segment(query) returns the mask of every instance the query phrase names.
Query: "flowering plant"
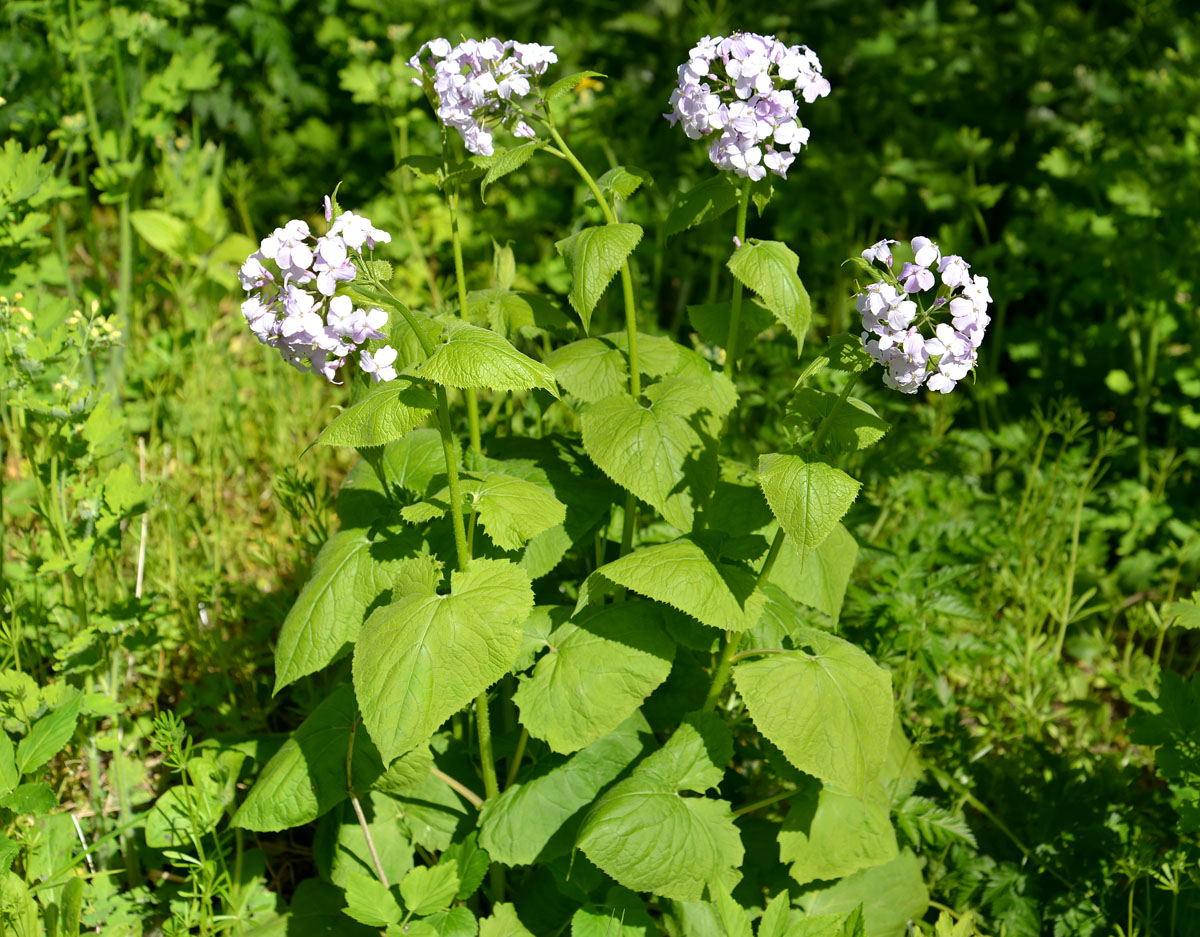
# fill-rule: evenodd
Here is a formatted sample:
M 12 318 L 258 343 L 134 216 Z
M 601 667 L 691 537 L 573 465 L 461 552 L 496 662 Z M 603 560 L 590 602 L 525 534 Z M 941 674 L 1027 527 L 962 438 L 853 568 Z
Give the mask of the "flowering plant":
M 468 38 L 454 47 L 443 37 L 426 42 L 408 64 L 421 74 L 412 81 L 426 88 L 436 102 L 436 113 L 443 124 L 458 131 L 467 150 L 478 155 L 489 156 L 494 153 L 493 135 L 488 128 L 489 124 L 501 124 L 518 137 L 533 138 L 537 133 L 523 118 L 517 101 L 530 93 L 532 84 L 558 57 L 551 46 L 491 38 L 480 41 Z
M 925 239 L 913 240 L 914 260 L 894 273 L 888 241 L 869 248 L 862 263 L 880 278 L 862 292 L 866 352 L 831 346 L 809 362 L 787 407 L 795 433 L 773 452 L 739 436 L 739 365 L 774 319 L 803 344 L 813 315 L 796 254 L 785 243 L 745 236 L 752 183 L 770 171 L 784 177 L 808 137 L 797 106 L 830 93 L 815 52 L 753 33 L 702 39 L 681 71 L 670 114 L 694 138 L 713 135 L 712 162 L 742 177 L 737 197 L 720 176 L 679 197 L 672 235 L 736 207 L 729 301 L 689 309 L 694 325 L 720 352 L 706 357 L 639 322 L 638 281 L 629 265 L 644 230 L 616 213 L 647 179 L 643 171 L 618 165 L 596 179 L 559 130 L 553 102 L 579 84 L 580 74 L 557 80 L 528 108 L 520 103 L 556 56 L 552 47 L 491 39 L 431 40 L 412 59 L 443 127 L 441 157 L 410 157 L 403 163 L 440 189 L 449 214 L 459 309 L 452 316 L 435 290 L 404 303 L 390 291 L 391 268 L 361 253 L 388 239 L 366 219 L 328 207 L 329 233 L 315 240 L 302 220 L 277 229 L 243 267 L 244 313 L 258 336 L 299 367 L 334 376 L 353 350 L 378 384 L 335 418 L 317 441 L 360 449 L 364 460 L 344 485 L 370 511 L 347 510 L 278 636 L 277 688 L 326 668 L 351 649 L 350 683 L 335 690 L 264 770 L 234 820 L 254 831 L 301 825 L 348 800 L 355 810 L 332 821 L 339 841 L 366 843 L 356 866 L 333 867 L 349 916 L 390 933 L 530 934 L 504 895 L 574 848 L 590 862 L 571 930 L 589 933 L 617 917 L 691 934 L 688 903 L 705 902 L 729 932 L 750 933 L 749 917 L 733 897 L 745 853 L 736 816 L 761 810 L 802 897 L 794 909 L 788 887 L 747 898 L 765 907 L 758 933 L 777 935 L 836 879 L 863 900 L 882 887 L 903 893 L 905 917 L 925 912 L 920 865 L 895 834 L 886 804 L 910 796 L 900 777 L 908 744 L 896 726 L 890 674 L 834 631 L 858 545 L 841 522 L 861 485 L 832 460 L 880 441 L 888 426 L 850 391 L 872 357 L 885 362 L 893 386 L 945 390 L 969 371 L 986 322 L 987 281 Z M 556 301 L 512 289 L 512 249 L 497 247 L 497 287 L 469 292 L 458 217 L 471 180 L 485 188 L 540 154 L 565 161 L 592 195 L 598 212 L 555 243 L 571 282 L 567 300 L 584 334 L 606 289 L 620 274 L 624 329 L 560 344 L 518 348 L 523 329 Z M 424 842 L 442 856 L 414 870 L 412 842 L 390 824 L 370 823 L 358 797 L 366 791 L 376 818 L 441 798 L 478 807 L 447 838 Z M 736 733 L 740 744 L 778 752 L 744 774 L 728 775 Z M 416 340 L 364 350 L 394 312 Z M 727 777 L 759 794 L 736 811 L 721 795 Z M 500 124 L 518 137 L 549 136 L 496 153 L 491 129 Z M 481 886 L 492 914 L 481 923 L 459 902 Z M 301 743 L 320 731 L 329 743 L 296 766 Z M 523 438 L 510 414 L 537 413 L 537 435 Z M 926 309 L 918 295 L 934 287 L 934 265 L 944 286 Z M 453 128 L 473 158 L 452 162 Z M 932 323 L 941 305 L 950 306 L 954 326 Z M 808 386 L 826 368 L 836 391 Z M 744 290 L 759 302 L 742 322 Z M 784 819 L 775 805 L 794 799 L 799 806 Z M 492 735 L 497 712 L 509 727 Z
M 314 239 L 306 222 L 295 218 L 260 241 L 260 248 L 248 257 L 238 274 L 247 297 L 240 308 L 248 324 L 261 343 L 277 348 L 284 360 L 301 371 L 323 374 L 331 383 L 352 354 L 358 352 L 361 367 L 377 382 L 395 379 L 396 350 L 386 345 L 369 352 L 364 346 L 367 341 L 383 339 L 388 314 L 380 308 L 358 308 L 349 294 L 336 294 L 338 284 L 355 281 L 364 262 L 363 251 L 391 241 L 390 234 L 374 227 L 369 219 L 349 211 L 334 215 L 335 202 L 325 197 L 325 220 L 331 223 L 326 235 Z
M 893 269 L 892 240 L 881 240 L 862 252 L 865 268 L 881 277 L 856 294 L 856 307 L 863 320 L 862 346 L 870 357 L 885 368 L 883 380 L 888 387 L 913 395 L 922 387 L 948 394 L 977 364 L 977 353 L 990 320 L 987 310 L 991 299 L 987 277 L 969 274 L 970 266 L 960 255 L 943 256 L 937 243 L 920 235 L 910 241 L 914 259 L 903 264 L 898 274 Z M 948 311 L 950 321 L 938 321 L 939 311 Z M 934 273 L 934 266 L 942 281 L 939 288 Z
M 755 181 L 765 178 L 768 170 L 784 178 L 798 153 L 811 136 L 799 119 L 797 92 L 808 104 L 830 93 L 830 84 L 823 76 L 820 60 L 812 49 L 803 45 L 787 46 L 771 36 L 740 32 L 728 37 L 705 37 L 690 51 L 688 63 L 679 66 L 677 86 L 670 98 L 671 112 L 665 115 L 673 126 L 679 122 L 692 140 L 718 134 L 709 147 L 709 156 L 714 165 Z

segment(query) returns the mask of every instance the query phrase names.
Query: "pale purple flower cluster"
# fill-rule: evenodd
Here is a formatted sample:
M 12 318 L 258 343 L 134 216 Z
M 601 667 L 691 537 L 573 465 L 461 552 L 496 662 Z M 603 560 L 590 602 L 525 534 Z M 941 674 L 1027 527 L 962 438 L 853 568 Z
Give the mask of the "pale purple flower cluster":
M 494 152 L 492 133 L 488 129 L 489 122 L 506 125 L 515 136 L 529 138 L 537 136 L 534 129 L 522 119 L 515 102 L 530 93 L 532 78 L 542 75 L 557 58 L 552 46 L 490 38 L 483 40 L 466 39 L 454 47 L 447 39 L 438 38 L 425 43 L 408 64 L 422 74 L 412 82 L 421 86 L 429 76 L 425 64 L 432 70 L 432 90 L 437 99 L 437 115 L 444 125 L 458 130 L 467 149 L 474 154 L 489 156 Z M 421 55 L 428 54 L 424 63 Z
M 921 387 L 947 394 L 976 366 L 978 350 L 990 320 L 987 310 L 991 298 L 986 277 L 969 275 L 970 265 L 957 255 L 942 256 L 938 245 L 924 236 L 911 240 L 914 261 L 904 263 L 898 275 L 893 272 L 892 240 L 881 240 L 862 252 L 862 258 L 887 266 L 887 273 L 856 296 L 856 307 L 863 321 L 862 345 L 871 358 L 884 367 L 884 383 L 889 387 L 911 395 Z M 934 322 L 935 312 L 948 305 L 951 322 Z M 925 305 L 920 294 L 935 290 Z M 937 288 L 934 266 L 941 279 L 941 288 Z
M 756 181 L 765 177 L 768 170 L 784 178 L 800 149 L 808 142 L 809 132 L 798 119 L 797 94 L 809 104 L 831 92 L 817 55 L 805 45 L 786 46 L 771 36 L 740 32 L 728 37 L 704 37 L 690 52 L 688 62 L 679 67 L 677 86 L 670 98 L 671 112 L 665 115 L 673 126 L 681 121 L 688 138 L 697 139 L 713 134 L 719 135 L 709 146 L 709 158 L 719 168 Z
M 243 316 L 261 343 L 277 348 L 287 362 L 302 371 L 322 374 L 331 382 L 352 353 L 358 352 L 361 367 L 378 382 L 395 379 L 396 350 L 386 345 L 371 352 L 360 348 L 368 339 L 383 339 L 388 315 L 382 309 L 357 309 L 349 295 L 335 295 L 337 283 L 353 281 L 360 271 L 355 263 L 363 249 L 391 241 L 390 234 L 374 227 L 367 218 L 345 211 L 332 220 L 332 200 L 325 198 L 326 221 L 333 221 L 325 236 L 314 238 L 306 221 L 293 219 L 261 241 L 259 250 L 249 256 L 238 273 L 247 297 L 242 304 Z

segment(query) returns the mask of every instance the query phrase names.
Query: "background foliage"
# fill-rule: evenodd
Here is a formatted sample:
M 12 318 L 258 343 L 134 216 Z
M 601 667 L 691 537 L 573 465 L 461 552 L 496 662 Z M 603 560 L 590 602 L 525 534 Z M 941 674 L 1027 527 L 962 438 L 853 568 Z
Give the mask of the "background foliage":
M 351 458 L 303 451 L 347 396 L 262 354 L 237 313 L 235 269 L 259 233 L 293 215 L 317 215 L 320 195 L 340 179 L 342 196 L 393 233 L 394 290 L 416 305 L 453 294 L 449 220 L 438 192 L 395 164 L 407 155 L 440 152 L 440 133 L 404 63 L 426 37 L 496 34 L 555 44 L 561 75 L 586 67 L 604 73 L 573 95 L 571 145 L 597 165 L 637 164 L 655 180 L 625 210 L 647 232 L 632 261 L 658 331 L 708 353 L 685 308 L 724 296 L 727 231 L 713 224 L 687 239 L 668 236 L 675 197 L 709 174 L 704 154 L 661 119 L 675 67 L 698 36 L 746 27 L 807 43 L 819 52 L 835 92 L 809 110 L 813 142 L 753 229 L 797 251 L 820 335 L 849 327 L 854 273 L 841 262 L 878 238 L 930 234 L 989 274 L 998 310 L 975 387 L 917 408 L 878 387 L 860 391 L 893 427 L 885 443 L 852 458 L 866 489 L 846 522 L 862 547 L 837 627 L 891 670 L 905 726 L 927 771 L 896 817 L 902 844 L 919 854 L 933 900 L 994 934 L 1200 933 L 1194 643 L 1200 406 L 1196 245 L 1200 200 L 1197 22 L 1184 3 L 817 3 L 787 14 L 775 4 L 445 3 L 113 3 L 9 1 L 0 24 L 0 315 L 4 330 L 4 533 L 0 713 L 17 744 L 3 786 L 0 911 L 19 933 L 70 933 L 70 913 L 105 932 L 352 932 L 328 907 L 330 825 L 256 836 L 228 824 L 263 765 L 346 672 L 302 678 L 276 695 L 272 644 L 321 546 L 340 523 L 332 498 Z M 537 161 L 490 187 L 463 222 L 470 281 L 493 283 L 494 237 L 510 238 L 521 288 L 566 296 L 571 281 L 554 245 L 577 217 L 559 166 Z M 746 451 L 776 445 L 789 426 L 784 403 L 799 371 L 792 339 L 766 344 L 743 388 Z M 170 838 L 172 803 L 200 789 L 214 814 L 189 863 Z M 584 904 L 569 886 L 545 879 L 525 887 L 556 902 L 537 932 L 551 932 Z M 423 849 L 443 850 L 437 824 L 462 803 L 407 819 Z M 619 324 L 611 293 L 594 311 L 593 335 Z M 757 880 L 749 849 L 741 901 Z M 754 801 L 750 775 L 730 798 Z M 536 415 L 512 414 L 514 436 Z

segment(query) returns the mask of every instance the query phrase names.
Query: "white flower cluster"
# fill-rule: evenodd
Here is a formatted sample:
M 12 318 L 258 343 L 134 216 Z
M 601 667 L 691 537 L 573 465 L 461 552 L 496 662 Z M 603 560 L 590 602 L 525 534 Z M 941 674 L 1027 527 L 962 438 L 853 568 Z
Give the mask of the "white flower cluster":
M 458 130 L 467 149 L 474 154 L 489 156 L 494 153 L 492 133 L 486 128 L 489 121 L 506 125 L 517 137 L 534 138 L 535 130 L 521 118 L 515 102 L 530 92 L 531 78 L 542 75 L 550 64 L 557 62 L 557 55 L 550 46 L 489 38 L 481 41 L 468 39 L 453 47 L 447 39 L 438 38 L 425 43 L 407 63 L 422 74 L 412 82 L 420 86 L 428 76 L 421 55 L 428 51 L 427 61 L 432 71 L 432 90 L 437 98 L 437 115 L 444 125 Z
M 238 274 L 247 298 L 242 304 L 243 316 L 260 342 L 278 349 L 285 361 L 302 371 L 322 374 L 331 382 L 351 354 L 358 351 L 360 366 L 378 382 L 395 379 L 396 350 L 386 345 L 372 352 L 358 348 L 369 339 L 383 339 L 388 314 L 379 308 L 357 309 L 348 295 L 335 295 L 336 283 L 353 281 L 359 273 L 355 261 L 364 249 L 392 240 L 388 233 L 374 227 L 367 218 L 345 211 L 332 220 L 332 200 L 325 198 L 326 221 L 333 221 L 327 233 L 310 244 L 312 236 L 306 221 L 293 219 L 261 241 L 259 250 L 249 256 Z
M 864 259 L 882 264 L 888 269 L 881 279 L 868 285 L 855 299 L 863 323 L 862 344 L 869 356 L 884 367 L 884 384 L 910 395 L 921 387 L 947 394 L 973 369 L 990 317 L 986 311 L 991 300 L 987 277 L 969 275 L 970 265 L 957 255 L 943 256 L 937 244 L 923 236 L 911 239 L 914 261 L 904 263 L 898 276 L 892 271 L 893 257 L 889 246 L 897 242 L 883 239 L 861 253 Z M 948 305 L 951 322 L 935 322 L 935 312 Z M 921 294 L 933 290 L 928 307 L 921 303 Z M 935 265 L 942 282 L 939 289 L 933 269 Z
M 798 121 L 797 93 L 809 104 L 831 92 L 817 55 L 805 45 L 787 46 L 770 36 L 739 32 L 729 37 L 704 37 L 690 52 L 688 62 L 678 68 L 678 83 L 670 98 L 671 112 L 665 115 L 673 126 L 680 121 L 689 139 L 719 134 L 709 147 L 709 157 L 717 167 L 757 181 L 765 177 L 768 170 L 784 178 L 800 149 L 809 141 L 809 130 Z

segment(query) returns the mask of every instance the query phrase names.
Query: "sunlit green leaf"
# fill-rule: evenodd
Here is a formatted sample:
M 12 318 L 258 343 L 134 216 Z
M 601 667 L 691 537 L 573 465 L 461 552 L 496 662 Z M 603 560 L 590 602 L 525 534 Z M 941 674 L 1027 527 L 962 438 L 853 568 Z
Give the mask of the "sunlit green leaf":
M 425 742 L 444 721 L 509 671 L 518 654 L 522 638 L 521 624 L 534 607 L 529 577 L 516 565 L 505 560 L 476 559 L 467 570 L 452 573 L 450 595 L 413 592 L 374 612 L 360 631 L 354 654 L 354 683 L 366 727 L 387 762 Z
M 880 772 L 888 748 L 893 716 L 891 677 L 861 649 L 828 633 L 809 630 L 803 636 L 805 649 L 770 654 L 734 665 L 733 679 L 757 728 L 799 769 L 857 795 L 864 796 L 868 783 Z

